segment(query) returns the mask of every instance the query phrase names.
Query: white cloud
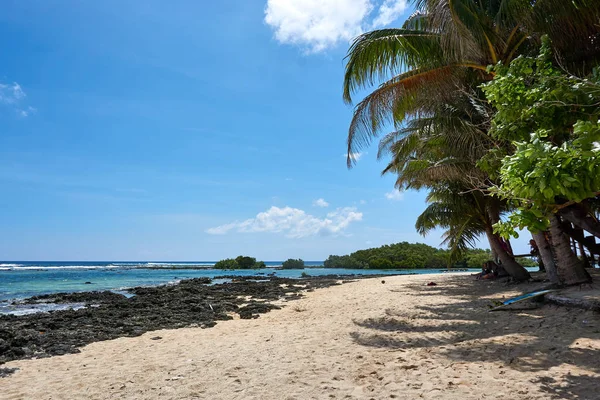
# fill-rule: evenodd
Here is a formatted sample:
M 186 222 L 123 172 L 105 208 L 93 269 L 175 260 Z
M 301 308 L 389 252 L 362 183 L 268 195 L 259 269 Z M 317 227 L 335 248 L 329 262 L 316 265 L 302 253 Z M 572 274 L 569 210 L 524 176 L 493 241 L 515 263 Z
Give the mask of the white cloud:
M 391 191 L 385 194 L 385 196 L 388 200 L 397 201 L 402 200 L 404 196 L 403 192 L 394 189 L 394 190 Z
M 281 43 L 286 44 L 298 45 L 313 53 L 323 51 L 334 46 L 343 41 L 349 41 L 367 29 L 388 25 L 400 16 L 406 8 L 406 0 L 267 0 L 265 12 L 265 21 L 274 31 L 275 38 Z
M 256 217 L 240 222 L 235 222 L 207 229 L 205 232 L 214 235 L 225 234 L 233 230 L 239 232 L 249 233 L 254 232 L 261 232 L 284 233 L 286 237 L 293 238 L 299 238 L 318 235 L 340 235 L 352 222 L 362 220 L 363 214 L 359 212 L 353 207 L 338 208 L 334 211 L 327 214 L 325 218 L 319 218 L 309 214 L 302 210 L 295 208 L 287 207 L 281 208 L 274 206 L 264 212 L 259 213 Z
M 359 202 L 359 204 L 363 205 L 367 203 L 365 200 L 361 199 Z
M 329 206 L 329 203 L 322 198 L 316 199 L 318 200 L 313 201 L 313 206 L 321 207 L 324 208 Z
M 406 0 L 385 0 L 385 2 L 380 6 L 378 15 L 373 22 L 373 27 L 380 27 L 385 26 L 390 24 L 401 16 L 406 10 L 408 6 Z

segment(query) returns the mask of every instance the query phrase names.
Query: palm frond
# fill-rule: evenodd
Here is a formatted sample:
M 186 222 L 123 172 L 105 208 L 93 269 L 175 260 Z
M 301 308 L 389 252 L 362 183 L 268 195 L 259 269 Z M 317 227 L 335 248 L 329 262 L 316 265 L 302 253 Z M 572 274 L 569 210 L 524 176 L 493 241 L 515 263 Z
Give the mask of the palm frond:
M 441 68 L 425 69 L 417 69 L 399 75 L 384 83 L 377 89 L 363 99 L 355 108 L 349 130 L 347 142 L 349 155 L 356 152 L 369 145 L 372 139 L 378 135 L 383 127 L 391 124 L 400 127 L 406 116 L 426 115 L 428 110 L 434 107 L 437 102 L 452 94 L 456 88 L 455 77 L 466 69 L 464 65 L 447 65 Z M 348 161 L 349 168 L 353 165 L 353 160 L 349 156 Z
M 402 72 L 407 69 L 428 65 L 439 65 L 444 63 L 443 56 L 439 44 L 439 34 L 425 30 L 411 29 L 383 29 L 362 34 L 355 39 L 349 49 L 346 58 L 347 62 L 343 87 L 343 98 L 348 103 L 352 103 L 352 96 L 358 89 L 373 85 L 377 81 L 385 80 Z

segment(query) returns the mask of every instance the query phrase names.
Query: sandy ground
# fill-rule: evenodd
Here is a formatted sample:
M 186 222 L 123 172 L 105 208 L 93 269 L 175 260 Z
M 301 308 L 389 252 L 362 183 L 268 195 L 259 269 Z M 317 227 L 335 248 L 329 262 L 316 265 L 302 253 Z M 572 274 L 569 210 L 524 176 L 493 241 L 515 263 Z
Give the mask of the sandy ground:
M 389 399 L 600 399 L 600 313 L 545 305 L 536 309 L 530 304 L 524 304 L 519 311 L 488 313 L 487 309 L 492 300 L 519 294 L 535 286 L 505 287 L 497 283 L 473 282 L 469 276 L 428 275 L 391 277 L 365 280 L 308 293 L 303 299 L 287 303 L 286 307 L 251 320 L 222 321 L 212 329 L 194 328 L 151 332 L 136 338 L 125 338 L 88 345 L 78 354 L 43 359 L 11 362 L 2 367 L 18 367 L 20 371 L 0 380 L 0 398 L 9 399 Z M 437 286 L 424 286 L 429 281 L 438 282 Z

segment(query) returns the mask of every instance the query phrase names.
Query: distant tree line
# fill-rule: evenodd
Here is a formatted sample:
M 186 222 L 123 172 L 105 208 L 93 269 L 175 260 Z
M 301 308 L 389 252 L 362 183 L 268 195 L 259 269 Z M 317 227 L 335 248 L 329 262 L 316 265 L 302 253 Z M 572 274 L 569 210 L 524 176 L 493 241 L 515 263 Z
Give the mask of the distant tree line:
M 357 251 L 344 256 L 331 255 L 324 261 L 324 268 L 378 269 L 394 269 L 415 268 L 432 269 L 452 267 L 461 268 L 480 268 L 485 261 L 492 260 L 492 254 L 490 250 L 478 249 L 467 249 L 463 258 L 450 264 L 450 250 L 439 249 L 422 243 L 399 242 L 399 243 Z
M 324 268 L 369 269 L 440 269 L 449 267 L 460 268 L 480 268 L 485 262 L 493 259 L 492 252 L 487 249 L 472 249 L 466 250 L 463 257 L 457 261 L 449 262 L 452 258 L 450 250 L 441 249 L 420 243 L 401 242 L 374 248 L 359 250 L 348 255 L 330 255 L 324 262 Z M 263 261 L 257 261 L 255 257 L 239 256 L 234 259 L 230 258 L 218 261 L 215 265 L 214 269 L 258 269 L 267 267 Z M 305 269 L 305 264 L 302 259 L 288 259 L 282 263 L 282 269 Z M 522 265 L 528 267 L 538 266 L 534 260 L 525 257 L 517 259 Z

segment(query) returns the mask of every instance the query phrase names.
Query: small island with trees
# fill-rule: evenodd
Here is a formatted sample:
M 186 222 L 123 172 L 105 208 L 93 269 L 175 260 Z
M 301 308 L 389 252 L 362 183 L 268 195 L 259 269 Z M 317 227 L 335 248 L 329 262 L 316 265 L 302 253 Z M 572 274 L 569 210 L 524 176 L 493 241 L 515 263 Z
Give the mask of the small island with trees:
M 305 268 L 305 264 L 303 260 L 301 259 L 288 259 L 282 263 L 282 269 L 303 269 Z
M 259 269 L 267 267 L 263 261 L 257 261 L 256 258 L 245 256 L 240 255 L 234 259 L 227 259 L 221 260 L 216 263 L 214 267 L 216 269 L 230 270 L 231 269 Z

